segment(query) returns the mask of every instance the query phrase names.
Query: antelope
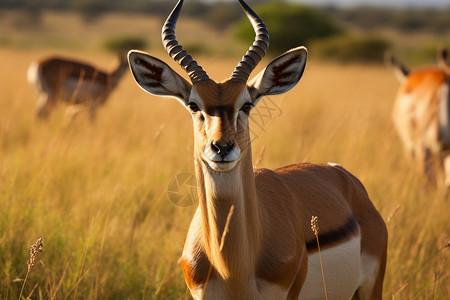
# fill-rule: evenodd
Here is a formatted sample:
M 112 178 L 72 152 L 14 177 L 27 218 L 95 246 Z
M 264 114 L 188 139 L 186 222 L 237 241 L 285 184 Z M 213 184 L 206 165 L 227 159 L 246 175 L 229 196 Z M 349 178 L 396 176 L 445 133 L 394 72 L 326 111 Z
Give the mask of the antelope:
M 444 185 L 446 188 L 450 187 L 450 158 L 448 150 L 450 150 L 450 111 L 449 100 L 450 66 L 446 49 L 440 48 L 438 52 L 438 66 L 428 67 L 412 72 L 407 67 L 392 56 L 388 56 L 388 62 L 401 84 L 394 104 L 392 116 L 397 131 L 403 144 L 406 156 L 416 164 L 419 173 L 424 176 L 428 185 Z
M 49 57 L 31 63 L 27 74 L 29 83 L 36 88 L 38 95 L 37 116 L 44 119 L 47 118 L 57 103 L 63 101 L 72 106 L 69 108 L 79 108 L 71 111 L 76 114 L 82 107 L 89 108 L 91 122 L 95 119 L 97 108 L 105 103 L 109 95 L 117 86 L 119 82 L 128 69 L 128 63 L 126 53 L 119 53 L 119 64 L 111 72 L 103 71 L 89 64 L 66 58 L 58 57 Z
M 343 168 L 335 164 L 322 165 L 303 163 L 272 170 L 253 168 L 248 114 L 263 96 L 281 94 L 294 87 L 303 75 L 308 51 L 303 47 L 293 48 L 275 59 L 253 79 L 248 81 L 249 75 L 265 54 L 269 44 L 269 34 L 263 22 L 243 0 L 238 0 L 256 32 L 255 40 L 228 80 L 216 83 L 176 40 L 175 28 L 184 0 L 179 0 L 163 26 L 162 39 L 167 52 L 189 74 L 190 82 L 177 73 L 164 62 L 141 51 L 131 50 L 128 55 L 131 71 L 138 85 L 144 90 L 155 95 L 174 97 L 191 113 L 194 126 L 194 160 L 198 190 L 199 204 L 189 229 L 180 262 L 188 288 L 194 299 L 325 299 L 317 246 L 315 236 L 310 227 L 311 216 L 318 216 L 320 228 L 319 237 L 328 299 L 349 299 L 355 295 L 361 299 L 381 299 L 386 260 L 387 230 L 384 222 L 372 203 L 360 181 Z

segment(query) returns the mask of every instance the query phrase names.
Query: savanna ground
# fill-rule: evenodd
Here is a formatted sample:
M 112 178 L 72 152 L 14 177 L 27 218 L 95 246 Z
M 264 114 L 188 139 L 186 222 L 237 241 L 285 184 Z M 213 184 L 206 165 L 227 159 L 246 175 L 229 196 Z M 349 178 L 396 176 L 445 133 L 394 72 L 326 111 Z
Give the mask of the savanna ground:
M 30 62 L 42 56 L 55 53 L 69 55 L 92 62 L 99 66 L 113 67 L 115 56 L 98 48 L 101 37 L 128 30 L 148 37 L 152 45 L 151 52 L 182 72 L 161 49 L 159 38 L 161 20 L 131 16 L 109 15 L 96 24 L 83 25 L 75 15 L 45 15 L 45 23 L 38 29 L 18 29 L 3 19 L 0 30 L 3 37 L 0 55 L 0 299 L 18 299 L 27 271 L 30 245 L 41 236 L 44 246 L 26 281 L 22 297 L 37 299 L 185 299 L 188 293 L 178 261 L 195 206 L 181 207 L 168 199 L 168 185 L 178 173 L 193 174 L 193 140 L 190 116 L 175 100 L 153 97 L 140 90 L 128 74 L 99 113 L 96 124 L 90 124 L 86 114 L 80 114 L 73 122 L 64 117 L 64 106 L 59 106 L 47 123 L 37 120 L 34 114 L 36 99 L 34 92 L 26 83 L 26 71 Z M 410 164 L 404 158 L 400 143 L 393 129 L 390 112 L 398 83 L 391 72 L 381 65 L 342 65 L 317 61 L 312 55 L 299 85 L 285 95 L 267 98 L 252 115 L 254 162 L 259 166 L 272 168 L 296 162 L 339 163 L 356 175 L 365 185 L 372 200 L 386 221 L 389 232 L 388 261 L 384 293 L 384 299 L 448 299 L 450 293 L 449 248 L 439 251 L 450 239 L 449 202 L 444 200 L 442 191 L 426 190 Z M 235 55 L 217 57 L 206 55 L 195 56 L 212 77 L 220 80 L 229 76 L 248 45 L 235 45 L 241 50 Z M 182 41 L 190 36 L 209 44 L 227 39 L 209 31 L 198 34 L 204 28 L 197 22 L 186 20 L 178 35 Z M 183 187 L 180 193 L 188 193 L 190 187 Z M 264 59 L 257 71 L 270 59 Z

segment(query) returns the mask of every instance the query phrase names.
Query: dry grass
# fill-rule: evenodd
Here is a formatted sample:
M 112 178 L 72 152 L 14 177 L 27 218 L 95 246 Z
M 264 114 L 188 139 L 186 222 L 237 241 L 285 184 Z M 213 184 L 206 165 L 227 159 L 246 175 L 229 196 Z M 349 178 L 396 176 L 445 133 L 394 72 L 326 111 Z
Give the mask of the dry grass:
M 318 251 L 320 262 L 322 279 L 323 283 L 325 298 L 327 300 L 328 300 L 328 296 L 326 288 L 326 283 L 324 274 L 323 265 L 320 247 L 319 238 L 319 234 L 318 217 L 316 216 L 312 216 L 311 221 L 311 228 L 314 233 L 316 240 Z
M 34 118 L 35 95 L 25 82 L 26 68 L 33 59 L 52 52 L 52 48 L 25 50 L 4 47 L 0 53 L 0 173 L 0 299 L 16 299 L 22 286 L 13 279 L 26 277 L 24 267 L 29 239 L 40 236 L 46 241 L 46 248 L 35 268 L 38 272 L 30 272 L 23 294 L 30 294 L 31 287 L 37 285 L 34 297 L 41 299 L 177 299 L 185 298 L 186 290 L 181 269 L 177 262 L 182 250 L 186 232 L 195 209 L 175 207 L 166 197 L 168 181 L 179 172 L 193 173 L 193 141 L 190 116 L 176 101 L 145 95 L 128 75 L 113 94 L 108 103 L 99 110 L 97 122 L 91 126 L 86 113 L 71 123 L 64 121 L 62 107 L 56 110 L 48 122 L 40 122 Z M 341 164 L 363 181 L 374 203 L 388 223 L 389 237 L 388 264 L 385 286 L 385 298 L 406 299 L 444 299 L 450 294 L 449 257 L 448 248 L 434 253 L 449 241 L 448 204 L 440 191 L 426 191 L 405 159 L 389 118 L 397 84 L 393 75 L 382 66 L 336 65 L 310 61 L 300 85 L 285 95 L 269 98 L 281 111 L 262 127 L 260 121 L 252 123 L 257 135 L 254 139 L 253 150 L 259 164 L 270 168 L 303 161 L 322 163 L 330 161 Z M 240 57 L 220 61 L 210 57 L 198 57 L 212 77 L 219 79 L 228 77 Z M 80 52 L 66 49 L 65 53 L 79 57 L 87 56 L 99 65 L 111 66 L 115 56 L 89 49 Z M 151 53 L 169 62 L 165 53 L 157 51 Z

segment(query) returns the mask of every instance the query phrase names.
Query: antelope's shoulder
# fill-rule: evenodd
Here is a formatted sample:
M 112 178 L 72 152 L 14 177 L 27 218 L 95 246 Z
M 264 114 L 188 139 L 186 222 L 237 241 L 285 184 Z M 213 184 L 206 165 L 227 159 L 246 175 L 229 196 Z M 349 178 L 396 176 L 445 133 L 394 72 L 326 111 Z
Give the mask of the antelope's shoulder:
M 199 208 L 198 208 L 191 222 L 184 247 L 182 256 L 179 260 L 188 286 L 192 290 L 198 289 L 201 286 L 206 282 L 208 271 L 209 273 L 210 263 L 202 245 L 201 213 Z
M 211 265 L 200 243 L 189 244 L 187 243 L 185 244 L 190 246 L 188 247 L 185 246 L 182 257 L 180 258 L 180 262 L 185 279 L 188 286 L 190 290 L 194 290 L 198 289 L 206 282 L 209 271 Z
M 202 252 L 197 255 L 191 257 L 183 255 L 180 260 L 181 267 L 187 284 L 190 290 L 195 290 L 202 286 L 206 282 L 209 271 L 210 265 L 209 261 L 206 255 Z

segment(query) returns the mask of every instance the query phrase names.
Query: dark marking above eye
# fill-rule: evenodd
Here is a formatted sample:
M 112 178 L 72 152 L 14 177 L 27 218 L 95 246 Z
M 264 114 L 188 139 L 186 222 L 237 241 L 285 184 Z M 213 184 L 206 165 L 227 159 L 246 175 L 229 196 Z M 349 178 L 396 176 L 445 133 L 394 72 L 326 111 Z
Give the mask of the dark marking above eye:
M 233 116 L 234 112 L 234 107 L 231 105 L 225 105 L 221 106 L 220 105 L 216 106 L 212 106 L 208 107 L 208 105 L 205 109 L 205 111 L 208 115 L 215 116 L 223 116 L 225 115 L 229 117 L 230 118 Z

